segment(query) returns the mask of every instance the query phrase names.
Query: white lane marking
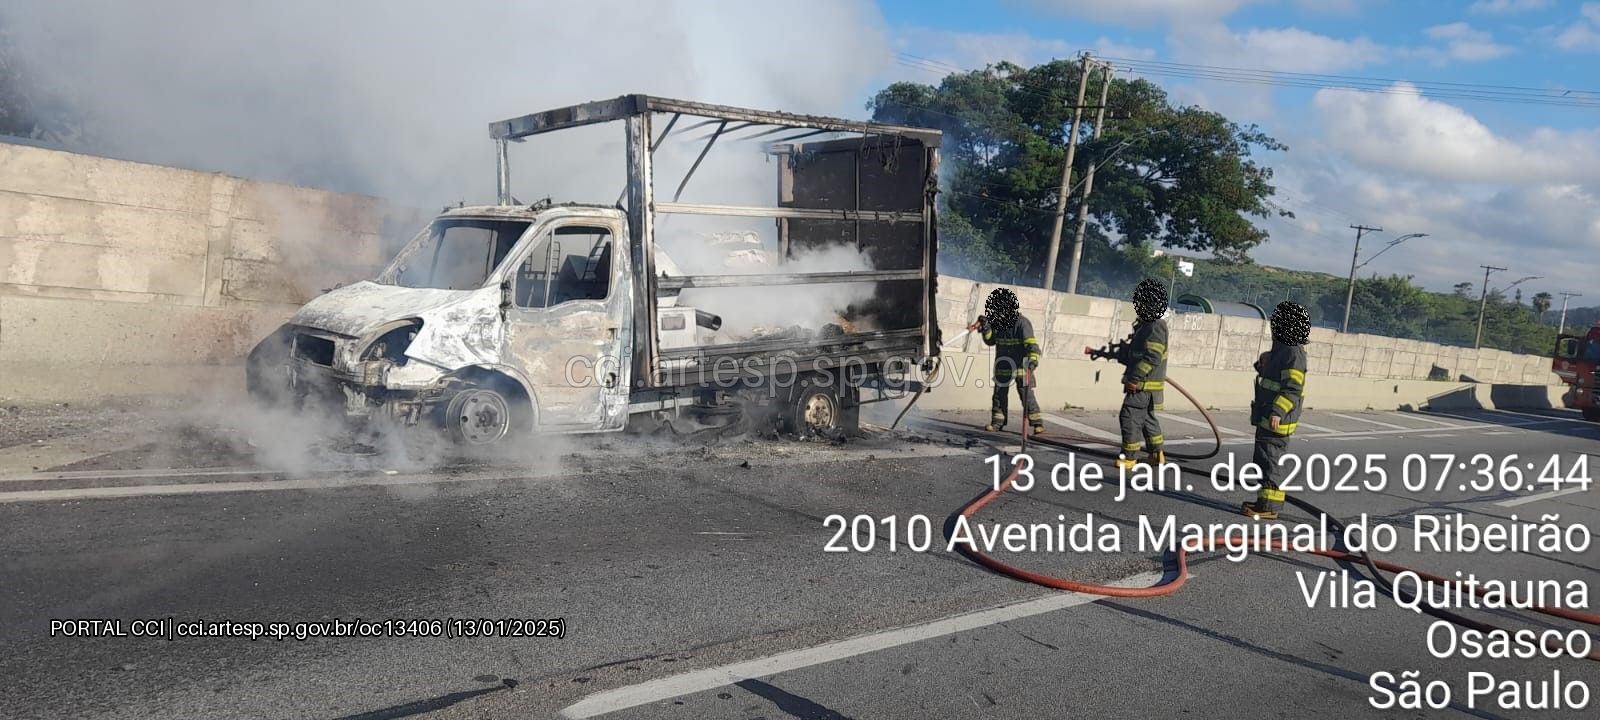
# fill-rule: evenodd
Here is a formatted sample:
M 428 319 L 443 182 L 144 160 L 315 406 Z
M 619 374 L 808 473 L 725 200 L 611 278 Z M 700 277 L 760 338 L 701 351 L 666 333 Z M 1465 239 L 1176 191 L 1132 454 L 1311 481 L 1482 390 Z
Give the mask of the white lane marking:
M 1050 594 L 1035 600 L 970 613 L 747 661 L 686 673 L 594 694 L 562 710 L 560 716 L 573 719 L 589 718 L 721 687 L 744 680 L 765 677 L 834 661 L 1094 602 L 1103 596 L 1072 593 Z M 1115 582 L 1118 586 L 1137 586 L 1151 584 L 1162 577 L 1160 573 L 1146 572 Z
M 1412 419 L 1453 429 L 1465 429 L 1467 426 L 1454 423 L 1450 423 L 1428 417 L 1423 413 L 1404 413 L 1403 416 Z
M 136 479 L 158 477 L 200 477 L 254 475 L 276 475 L 291 474 L 286 471 L 258 468 L 219 467 L 213 468 L 158 469 L 134 470 L 63 471 L 13 475 L 0 475 L 0 483 L 9 482 L 54 481 L 90 479 Z M 351 468 L 328 468 L 307 471 L 293 474 L 306 475 L 357 471 Z
M 1554 491 L 1498 502 L 1494 504 L 1503 507 L 1513 507 L 1572 494 L 1584 493 L 1588 488 L 1570 488 L 1570 489 Z
M 375 486 L 390 486 L 476 482 L 489 482 L 537 478 L 546 476 L 521 472 L 512 474 L 480 475 L 441 475 L 377 476 L 352 479 L 291 479 L 287 480 L 119 486 L 65 489 L 0 492 L 0 504 L 9 503 L 36 502 L 223 493 L 258 491 L 324 489 Z
M 1600 427 L 1600 424 L 1578 418 L 1559 418 L 1531 413 L 1497 409 L 1493 409 L 1489 412 L 1511 415 L 1533 418 L 1537 418 L 1549 422 L 1559 422 L 1572 423 L 1590 427 Z
M 1438 433 L 1436 434 L 1424 434 L 1419 437 L 1434 439 L 1441 438 L 1452 438 L 1456 436 L 1452 433 Z
M 1320 440 L 1337 441 L 1366 440 L 1371 440 L 1376 439 L 1370 435 L 1338 435 L 1334 436 L 1312 436 Z
M 1329 415 L 1345 419 L 1369 424 L 1396 430 L 1414 430 L 1417 428 L 1411 428 L 1391 423 L 1371 419 L 1360 416 L 1341 413 L 1328 412 Z
M 1298 423 L 1298 427 L 1314 431 L 1315 433 L 1326 434 L 1339 434 L 1339 431 L 1333 430 L 1301 421 Z
M 1210 425 L 1204 422 L 1176 415 L 1171 415 L 1161 414 L 1157 416 L 1159 421 L 1163 421 L 1171 420 L 1183 424 L 1210 429 Z M 1243 436 L 1247 435 L 1246 433 L 1218 425 L 1218 430 L 1223 434 L 1228 435 Z
M 1120 445 L 1121 437 L 1094 427 L 1052 414 L 1042 413 L 1042 417 L 1051 421 L 1085 434 L 1089 436 L 1116 442 Z

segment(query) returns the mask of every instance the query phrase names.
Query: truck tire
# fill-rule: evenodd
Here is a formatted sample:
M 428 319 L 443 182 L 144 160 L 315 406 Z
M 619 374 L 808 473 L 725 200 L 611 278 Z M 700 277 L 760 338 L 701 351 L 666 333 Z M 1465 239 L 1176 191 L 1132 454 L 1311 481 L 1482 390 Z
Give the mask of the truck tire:
M 816 436 L 831 439 L 840 439 L 855 433 L 859 426 L 859 414 L 856 405 L 842 397 L 836 379 L 810 375 L 799 380 L 783 418 L 783 430 L 804 437 Z
M 468 387 L 457 392 L 445 406 L 441 422 L 452 441 L 460 445 L 484 448 L 499 445 L 511 435 L 516 422 L 512 401 L 496 389 L 485 387 Z
M 1596 422 L 1600 422 L 1600 408 L 1592 407 L 1587 407 L 1582 409 L 1582 415 L 1585 420 Z

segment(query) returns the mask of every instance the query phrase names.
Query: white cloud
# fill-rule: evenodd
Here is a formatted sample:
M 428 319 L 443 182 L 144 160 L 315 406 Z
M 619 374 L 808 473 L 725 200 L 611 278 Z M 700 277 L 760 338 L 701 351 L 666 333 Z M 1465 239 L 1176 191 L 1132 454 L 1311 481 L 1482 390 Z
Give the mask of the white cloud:
M 1395 83 L 1388 93 L 1358 92 L 1330 89 L 1318 90 L 1312 103 L 1332 142 L 1357 161 L 1371 167 L 1403 172 L 1410 175 L 1450 181 L 1492 183 L 1585 182 L 1600 178 L 1600 134 L 1592 131 L 1565 133 L 1542 128 L 1521 140 L 1502 138 L 1461 108 L 1424 97 L 1409 83 Z
M 1600 51 L 1600 3 L 1592 2 L 1581 5 L 1580 18 L 1557 35 L 1554 41 L 1556 46 L 1564 50 L 1576 52 L 1593 52 Z
M 1177 25 L 1190 22 L 1216 20 L 1230 16 L 1243 7 L 1264 0 L 1120 0 L 1109 2 L 1105 0 L 1015 0 L 1026 6 L 1037 10 L 1117 25 L 1143 27 L 1165 24 Z
M 1330 228 L 1299 219 L 1266 221 L 1273 239 L 1253 253 L 1258 262 L 1345 275 L 1348 271 L 1354 232 L 1345 226 L 1357 222 L 1385 229 L 1363 241 L 1363 258 L 1371 257 L 1385 241 L 1414 231 L 1429 234 L 1395 248 L 1360 271 L 1361 275 L 1413 275 L 1427 289 L 1446 292 L 1457 282 L 1482 280 L 1481 263 L 1509 268 L 1494 279 L 1502 283 L 1531 274 L 1546 278 L 1523 285 L 1525 297 L 1542 290 L 1592 286 L 1592 269 L 1572 259 L 1600 253 L 1600 199 L 1593 191 L 1574 184 L 1538 184 L 1477 190 L 1446 182 L 1410 180 L 1390 174 L 1343 168 L 1310 179 L 1312 201 L 1334 204 L 1350 216 L 1308 212 L 1304 201 L 1283 203 L 1304 217 L 1322 215 Z M 1332 157 L 1318 157 L 1317 161 L 1337 165 Z M 1294 175 L 1294 167 L 1284 167 L 1284 175 Z
M 1486 31 L 1475 29 L 1464 21 L 1428 27 L 1424 32 L 1429 38 L 1446 42 L 1446 49 L 1441 53 L 1435 52 L 1438 60 L 1451 59 L 1471 62 L 1489 60 L 1502 57 L 1512 52 L 1511 47 L 1495 43 L 1491 34 Z
M 1075 58 L 1086 47 L 1061 40 L 1041 38 L 1024 33 L 967 33 L 925 28 L 910 28 L 898 32 L 894 42 L 896 48 L 914 57 L 904 59 L 901 76 L 905 79 L 932 84 L 951 72 L 979 69 L 1005 60 L 1026 67 L 1057 59 Z M 1112 58 L 1153 59 L 1157 54 L 1156 50 L 1123 43 L 1101 36 L 1088 48 L 1096 55 Z
M 1362 0 L 1295 0 L 1295 5 L 1303 11 L 1323 14 L 1351 16 L 1360 14 L 1362 10 Z
M 1519 13 L 1546 8 L 1551 4 L 1550 0 L 1479 0 L 1468 7 L 1468 12 L 1472 14 L 1489 14 L 1502 15 Z

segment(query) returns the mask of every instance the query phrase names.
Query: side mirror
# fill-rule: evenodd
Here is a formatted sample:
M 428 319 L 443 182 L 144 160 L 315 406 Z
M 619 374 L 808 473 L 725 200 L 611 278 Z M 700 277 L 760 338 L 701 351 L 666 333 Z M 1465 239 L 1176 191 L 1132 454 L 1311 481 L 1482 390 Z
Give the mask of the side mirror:
M 1556 351 L 1556 357 L 1559 359 L 1575 359 L 1578 355 L 1579 339 L 1575 337 L 1566 337 L 1558 340 Z

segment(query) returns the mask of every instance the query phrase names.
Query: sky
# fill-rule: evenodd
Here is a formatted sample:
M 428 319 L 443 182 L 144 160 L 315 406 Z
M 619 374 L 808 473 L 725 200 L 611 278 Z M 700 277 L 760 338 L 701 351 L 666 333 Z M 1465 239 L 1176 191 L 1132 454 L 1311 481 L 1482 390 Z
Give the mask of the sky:
M 1357 223 L 1384 229 L 1363 239 L 1363 261 L 1404 233 L 1428 233 L 1377 256 L 1361 273 L 1406 274 L 1433 291 L 1481 280 L 1483 263 L 1508 268 L 1492 278 L 1492 289 L 1530 275 L 1524 294 L 1590 289 L 1600 254 L 1600 50 L 1600 2 L 1541 0 L 976 0 L 499 0 L 278 0 L 57 0 L 0 6 L 0 39 L 8 39 L 52 107 L 68 108 L 79 123 L 74 149 L 151 162 L 376 195 L 418 207 L 493 200 L 493 156 L 486 123 L 538 110 L 637 91 L 767 109 L 865 118 L 867 98 L 897 79 L 934 83 L 944 74 L 1003 60 L 1030 64 L 1089 52 L 1163 86 L 1175 101 L 1218 111 L 1242 125 L 1256 124 L 1289 148 L 1258 157 L 1275 171 L 1276 203 L 1297 216 L 1261 222 L 1272 238 L 1251 254 L 1261 263 L 1346 274 Z M 535 138 L 514 150 L 513 187 L 521 197 L 612 201 L 620 185 L 621 132 L 600 125 L 554 139 Z M 1218 67 L 1328 75 L 1310 88 L 1193 78 Z M 1487 101 L 1481 85 L 1563 91 L 1590 107 Z M 686 200 L 729 201 L 711 191 L 751 187 L 732 174 L 698 180 Z M 1380 79 L 1352 90 L 1350 77 Z M 1580 302 L 1600 302 L 1598 286 Z
M 1446 291 L 1458 282 L 1482 283 L 1484 264 L 1507 268 L 1490 277 L 1491 290 L 1536 275 L 1517 287 L 1525 293 L 1573 291 L 1600 297 L 1600 128 L 1600 3 L 1543 0 L 1003 0 L 878 0 L 897 56 L 896 79 L 936 83 L 945 68 L 977 68 L 1002 59 L 1026 65 L 1088 52 L 1118 65 L 1118 76 L 1139 76 L 1163 86 L 1175 102 L 1213 109 L 1242 124 L 1256 124 L 1289 148 L 1259 158 L 1275 171 L 1276 204 L 1296 214 L 1294 219 L 1256 220 L 1272 237 L 1251 256 L 1265 264 L 1348 274 L 1357 224 L 1384 229 L 1362 238 L 1362 262 L 1403 234 L 1427 233 L 1394 247 L 1361 268 L 1360 275 L 1410 275 L 1428 289 Z M 1199 79 L 1161 74 L 1153 62 L 1390 80 L 1360 84 L 1383 92 L 1357 90 L 1334 76 L 1307 88 Z M 1447 83 L 1569 90 L 1595 106 L 1575 107 L 1484 100 L 1481 93 Z

